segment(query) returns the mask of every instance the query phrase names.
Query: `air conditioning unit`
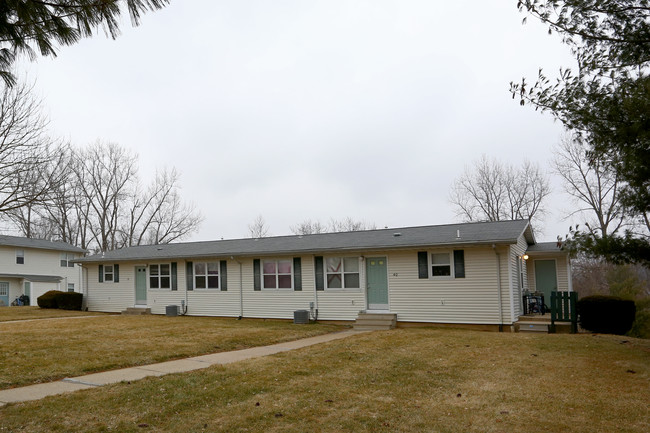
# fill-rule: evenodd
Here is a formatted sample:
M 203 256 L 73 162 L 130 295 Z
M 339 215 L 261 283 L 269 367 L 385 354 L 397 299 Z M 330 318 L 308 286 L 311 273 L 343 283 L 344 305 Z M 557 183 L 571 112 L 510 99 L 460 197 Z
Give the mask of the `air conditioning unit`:
M 169 305 L 167 306 L 166 307 L 166 316 L 171 317 L 179 316 L 178 315 L 179 313 L 179 309 L 178 305 Z
M 294 312 L 294 324 L 308 324 L 309 322 L 309 311 L 307 310 L 297 310 L 295 311 Z

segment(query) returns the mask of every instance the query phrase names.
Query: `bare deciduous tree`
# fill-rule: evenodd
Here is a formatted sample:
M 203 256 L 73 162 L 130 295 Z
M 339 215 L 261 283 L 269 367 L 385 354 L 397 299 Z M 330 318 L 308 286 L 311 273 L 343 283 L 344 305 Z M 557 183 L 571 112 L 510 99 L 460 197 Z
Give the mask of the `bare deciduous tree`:
M 311 218 L 290 227 L 291 232 L 296 235 L 304 235 L 325 233 L 328 231 L 326 226 L 317 220 L 312 221 Z
M 249 233 L 251 238 L 257 239 L 265 237 L 269 235 L 269 229 L 262 215 L 260 213 L 253 222 L 248 225 Z
M 599 230 L 602 236 L 614 235 L 627 224 L 625 210 L 622 204 L 619 192 L 620 182 L 616 173 L 609 165 L 588 156 L 587 149 L 578 137 L 567 135 L 562 138 L 555 152 L 554 164 L 555 172 L 564 180 L 564 189 L 580 207 L 574 211 L 569 216 L 580 214 L 588 218 L 587 225 L 592 231 Z
M 309 219 L 290 227 L 290 229 L 293 234 L 302 235 L 339 232 L 370 230 L 376 229 L 376 225 L 365 221 L 355 220 L 349 216 L 343 219 L 339 219 L 331 218 L 328 225 L 324 225 L 319 221 Z
M 537 164 L 525 161 L 521 167 L 517 168 L 509 164 L 503 164 L 493 159 L 489 159 L 484 155 L 481 159 L 475 162 L 471 168 L 466 168 L 463 174 L 454 182 L 450 196 L 450 200 L 457 208 L 457 215 L 467 221 L 494 221 L 518 219 L 538 220 L 544 212 L 544 199 L 551 193 L 548 179 Z
M 81 199 L 91 205 L 87 208 L 88 214 L 83 215 L 85 220 L 89 222 L 88 227 L 97 246 L 100 251 L 106 251 L 115 249 L 121 246 L 118 234 L 119 223 L 126 210 L 129 193 L 135 186 L 137 170 L 135 156 L 115 143 L 104 144 L 99 141 L 87 148 L 79 150 L 77 154 L 78 162 L 76 174 L 81 192 Z
M 21 84 L 10 88 L 4 87 L 0 96 L 0 216 L 5 216 L 6 212 L 18 209 L 30 204 L 45 200 L 48 193 L 54 184 L 60 181 L 61 170 L 51 169 L 51 163 L 57 156 L 53 144 L 46 133 L 47 121 L 41 111 L 41 101 L 32 95 L 32 85 Z
M 191 205 L 182 200 L 178 185 L 180 177 L 175 169 L 158 171 L 150 186 L 142 188 L 138 176 L 137 157 L 116 144 L 98 142 L 86 148 L 74 150 L 63 146 L 59 151 L 60 157 L 50 164 L 50 169 L 63 171 L 67 175 L 48 192 L 46 202 L 33 202 L 9 212 L 11 222 L 26 236 L 60 240 L 94 251 L 102 251 L 134 245 L 167 243 L 180 239 L 196 230 L 202 221 L 200 213 Z
M 346 218 L 339 220 L 332 218 L 329 223 L 329 230 L 327 231 L 334 232 L 360 231 L 367 230 L 372 230 L 376 229 L 376 225 L 373 223 L 369 223 L 365 221 L 359 220 L 355 220 L 350 217 L 346 217 Z

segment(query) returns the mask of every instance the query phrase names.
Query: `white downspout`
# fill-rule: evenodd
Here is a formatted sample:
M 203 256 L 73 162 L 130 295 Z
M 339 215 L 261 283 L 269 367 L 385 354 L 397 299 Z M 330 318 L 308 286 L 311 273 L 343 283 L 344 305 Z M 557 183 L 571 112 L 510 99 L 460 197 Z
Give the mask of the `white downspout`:
M 499 323 L 499 332 L 503 332 L 503 319 L 502 304 L 501 283 L 500 260 L 500 253 L 497 251 L 495 243 L 492 246 L 496 256 L 497 266 L 497 297 L 498 301 Z
M 82 310 L 87 312 L 88 306 L 87 281 L 84 281 L 84 274 L 88 275 L 87 274 L 87 270 L 86 269 L 82 263 L 78 263 L 78 264 L 80 268 L 80 276 L 79 280 L 81 287 L 81 292 L 83 296 L 82 299 Z
M 316 283 L 314 283 L 314 309 L 316 317 L 314 320 L 317 320 L 318 310 L 319 312 L 318 297 L 318 291 L 316 287 Z M 312 265 L 315 270 L 315 255 L 312 255 Z M 324 268 L 322 272 L 325 272 Z M 324 262 L 323 265 L 324 267 Z M 323 283 L 324 285 L 324 280 Z
M 572 277 L 572 270 L 571 263 L 569 255 L 568 254 L 566 260 L 567 264 L 568 282 L 568 288 L 569 292 L 572 292 L 573 290 Z
M 239 301 L 240 313 L 238 319 L 240 321 L 243 317 L 244 308 L 243 307 L 243 284 L 242 277 L 243 279 L 242 263 L 237 260 L 234 256 L 231 256 L 231 260 L 235 261 L 239 266 Z

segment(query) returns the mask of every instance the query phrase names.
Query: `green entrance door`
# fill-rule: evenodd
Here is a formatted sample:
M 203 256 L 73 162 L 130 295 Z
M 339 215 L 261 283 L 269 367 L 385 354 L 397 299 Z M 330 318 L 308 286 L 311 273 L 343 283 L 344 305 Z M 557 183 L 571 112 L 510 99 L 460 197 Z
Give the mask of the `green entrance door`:
M 550 305 L 550 300 L 551 292 L 557 290 L 557 281 L 556 264 L 555 260 L 535 260 L 535 272 L 536 290 L 544 294 L 544 300 L 546 305 Z
M 146 280 L 147 282 L 146 273 L 146 268 L 142 266 L 135 267 L 136 274 L 135 283 L 135 305 L 147 305 L 147 289 Z
M 25 281 L 24 284 L 24 294 L 29 298 L 29 302 L 31 306 L 31 282 L 27 281 Z
M 388 297 L 388 284 L 386 258 L 384 257 L 374 257 L 372 258 L 366 258 L 366 269 L 368 308 L 370 310 L 389 310 Z

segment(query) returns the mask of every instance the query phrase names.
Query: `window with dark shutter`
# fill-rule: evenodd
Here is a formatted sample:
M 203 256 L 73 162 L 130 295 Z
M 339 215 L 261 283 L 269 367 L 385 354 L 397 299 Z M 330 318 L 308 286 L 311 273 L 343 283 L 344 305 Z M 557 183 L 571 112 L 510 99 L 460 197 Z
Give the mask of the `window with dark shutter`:
M 301 291 L 302 289 L 301 263 L 301 258 L 296 256 L 293 260 L 294 284 L 294 291 Z
M 177 263 L 172 261 L 171 266 L 171 290 L 176 290 L 178 289 L 177 282 Z
M 113 281 L 116 283 L 120 282 L 119 281 L 119 264 L 115 264 L 113 268 L 114 270 L 114 276 Z
M 454 250 L 453 255 L 454 253 L 454 274 L 455 278 L 465 278 L 465 271 L 464 254 L 464 250 Z
M 186 290 L 191 291 L 192 291 L 194 287 L 193 266 L 193 262 L 188 261 L 187 263 L 186 261 Z
M 101 284 L 103 281 L 103 277 L 104 269 L 103 265 L 99 265 L 98 278 L 98 280 Z
M 315 280 L 316 290 L 320 291 L 324 290 L 324 261 L 322 256 L 315 256 Z
M 428 263 L 428 254 L 426 251 L 422 251 L 417 253 L 418 257 L 418 277 L 421 279 L 425 279 L 429 278 Z
M 260 259 L 254 259 L 253 263 L 254 273 L 254 291 L 261 291 L 261 274 L 260 263 Z
M 220 263 L 220 267 L 221 287 L 221 291 L 227 291 L 227 261 L 223 260 Z

